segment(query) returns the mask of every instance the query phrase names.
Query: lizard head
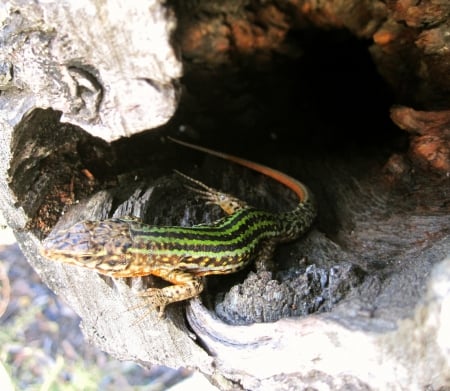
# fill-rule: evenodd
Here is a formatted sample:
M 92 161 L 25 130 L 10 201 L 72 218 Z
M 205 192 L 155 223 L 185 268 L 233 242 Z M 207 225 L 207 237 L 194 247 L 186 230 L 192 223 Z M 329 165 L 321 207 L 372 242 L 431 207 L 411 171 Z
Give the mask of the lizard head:
M 94 269 L 100 273 L 110 275 L 123 271 L 129 266 L 129 255 L 126 250 L 133 244 L 130 238 L 129 225 L 120 219 L 111 219 L 102 221 L 83 221 L 75 224 L 67 229 L 53 231 L 42 243 L 41 254 L 46 258 L 65 263 L 84 267 Z

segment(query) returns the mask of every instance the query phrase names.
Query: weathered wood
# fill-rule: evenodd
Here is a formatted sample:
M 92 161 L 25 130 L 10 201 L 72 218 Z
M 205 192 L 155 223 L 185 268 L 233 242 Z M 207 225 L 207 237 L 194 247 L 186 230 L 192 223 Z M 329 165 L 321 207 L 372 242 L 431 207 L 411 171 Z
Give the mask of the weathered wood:
M 173 114 L 178 100 L 177 80 L 181 75 L 181 65 L 170 43 L 175 26 L 174 14 L 159 1 L 137 2 L 80 0 L 74 4 L 70 2 L 54 3 L 42 1 L 34 3 L 7 1 L 2 9 L 9 12 L 2 15 L 2 25 L 9 27 L 2 32 L 1 73 L 0 86 L 18 117 L 6 116 L 10 125 L 15 126 L 19 118 L 35 108 L 51 108 L 62 112 L 62 121 L 82 126 L 85 131 L 109 141 L 164 124 Z
M 411 134 L 410 156 L 415 163 L 426 169 L 431 169 L 445 175 L 450 172 L 450 110 L 432 111 L 418 111 L 408 107 L 394 107 L 391 112 L 391 116 L 394 122 L 401 128 Z
M 226 134 L 237 149 L 240 139 L 251 140 L 253 145 L 275 129 L 303 129 L 299 141 L 293 136 L 291 144 L 265 143 L 268 149 L 248 150 L 246 155 L 287 171 L 312 187 L 319 204 L 319 218 L 308 236 L 289 246 L 281 247 L 276 258 L 282 270 L 275 277 L 244 273 L 228 278 L 209 279 L 205 295 L 199 300 L 168 306 L 166 319 L 159 319 L 135 293 L 144 286 L 158 283 L 154 278 L 117 281 L 83 270 L 42 259 L 38 254 L 40 241 L 56 223 L 61 226 L 81 219 L 97 219 L 114 215 L 141 215 L 150 224 L 188 224 L 217 218 L 217 211 L 205 208 L 168 175 L 174 165 L 188 173 L 192 169 L 189 157 L 153 136 L 137 136 L 108 145 L 106 142 L 164 123 L 174 112 L 181 67 L 175 57 L 170 37 L 175 26 L 172 11 L 158 2 L 141 6 L 115 1 L 55 5 L 46 2 L 23 6 L 8 1 L 8 13 L 3 22 L 10 28 L 2 30 L 4 42 L 0 100 L 0 206 L 30 262 L 53 291 L 61 295 L 82 318 L 82 329 L 88 340 L 116 357 L 145 365 L 187 366 L 205 372 L 222 389 L 271 389 L 328 385 L 330 389 L 352 387 L 369 389 L 449 387 L 449 324 L 450 261 L 443 261 L 449 252 L 448 111 L 394 108 L 391 114 L 395 123 L 414 137 L 409 153 L 347 147 L 347 140 L 340 140 L 340 154 L 329 153 L 328 146 L 308 151 L 313 134 L 323 127 L 325 144 L 346 136 L 338 125 L 330 131 L 322 117 L 336 121 L 335 100 L 330 108 L 322 103 L 322 97 L 332 91 L 319 91 L 321 103 L 310 118 L 310 90 L 305 90 L 304 100 L 292 102 L 290 94 L 284 99 L 282 91 L 289 87 L 301 92 L 311 75 L 299 72 L 301 83 L 292 85 L 292 73 L 284 75 L 281 70 L 262 80 L 274 88 L 262 94 L 259 86 L 252 90 L 242 80 L 247 81 L 249 70 L 267 69 L 279 55 L 290 60 L 298 59 L 304 48 L 287 39 L 290 32 L 345 27 L 358 37 L 374 38 L 370 53 L 401 102 L 431 107 L 448 102 L 448 52 L 443 38 L 448 31 L 449 8 L 444 2 L 423 1 L 413 6 L 404 1 L 263 2 L 175 2 L 179 27 L 176 35 L 186 61 L 187 96 L 172 125 L 194 124 L 194 128 L 184 127 L 189 135 L 213 129 L 208 138 Z M 263 180 L 208 159 L 195 172 L 209 184 L 276 211 L 288 193 L 267 186 Z M 229 321 L 236 321 L 231 303 L 254 319 L 280 319 L 272 323 L 234 326 L 217 319 L 214 309 Z M 307 266 L 317 267 L 317 280 L 321 288 L 295 299 L 310 288 Z M 364 117 L 358 128 L 376 135 L 379 128 L 369 128 L 375 117 Z M 287 304 L 282 308 L 263 304 L 265 294 Z M 234 75 L 240 62 L 255 66 L 246 69 L 245 79 Z M 349 121 L 358 115 L 352 107 L 361 96 L 347 102 Z M 221 299 L 225 286 L 238 286 Z M 350 262 L 358 272 L 345 274 Z M 244 132 L 256 129 L 252 138 L 244 138 Z M 320 312 L 302 318 L 313 307 Z M 221 74 L 217 65 L 230 67 Z M 296 110 L 307 102 L 308 111 Z M 305 301 L 305 313 L 297 303 Z

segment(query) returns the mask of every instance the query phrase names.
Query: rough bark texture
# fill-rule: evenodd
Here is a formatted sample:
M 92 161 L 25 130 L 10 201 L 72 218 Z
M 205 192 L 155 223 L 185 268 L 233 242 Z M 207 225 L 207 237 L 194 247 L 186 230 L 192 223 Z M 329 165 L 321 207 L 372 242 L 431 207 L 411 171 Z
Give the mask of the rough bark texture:
M 82 328 L 88 340 L 116 357 L 150 365 L 154 363 L 199 369 L 222 389 L 287 389 L 291 388 L 368 389 L 437 389 L 450 386 L 450 261 L 445 259 L 450 252 L 450 147 L 450 52 L 448 44 L 450 5 L 441 1 L 291 1 L 260 2 L 173 1 L 169 6 L 154 2 L 139 10 L 125 2 L 82 2 L 53 5 L 46 2 L 23 6 L 11 1 L 2 6 L 0 189 L 1 208 L 29 260 L 50 287 L 65 298 L 82 318 Z M 183 56 L 183 92 L 177 113 L 157 135 L 183 130 L 186 136 L 202 139 L 200 143 L 239 154 L 285 171 L 309 184 L 319 203 L 319 217 L 310 232 L 297 242 L 281 247 L 276 255 L 278 269 L 273 276 L 246 270 L 236 275 L 210 278 L 202 299 L 168 307 L 165 319 L 159 319 L 136 294 L 136 290 L 161 282 L 153 278 L 117 282 L 82 269 L 47 261 L 38 256 L 39 241 L 55 226 L 60 227 L 76 221 L 132 214 L 154 224 L 191 224 L 215 219 L 221 214 L 197 201 L 169 172 L 174 167 L 260 207 L 277 210 L 289 207 L 289 192 L 243 170 L 208 158 L 193 169 L 194 156 L 150 133 L 116 140 L 165 123 L 174 112 L 181 66 L 173 54 L 179 47 Z M 175 18 L 179 24 L 173 36 Z
M 174 14 L 158 1 L 130 3 L 119 1 L 98 2 L 81 0 L 73 4 L 69 2 L 56 3 L 40 2 L 32 3 L 9 1 L 3 5 L 2 61 L 0 84 L 4 94 L 1 105 L 10 105 L 18 118 L 5 116 L 11 126 L 15 126 L 19 118 L 36 108 L 50 108 L 63 112 L 61 121 L 79 125 L 86 131 L 109 141 L 164 124 L 172 115 L 176 107 L 178 91 L 176 81 L 181 75 L 181 64 L 176 57 L 170 41 L 175 25 Z

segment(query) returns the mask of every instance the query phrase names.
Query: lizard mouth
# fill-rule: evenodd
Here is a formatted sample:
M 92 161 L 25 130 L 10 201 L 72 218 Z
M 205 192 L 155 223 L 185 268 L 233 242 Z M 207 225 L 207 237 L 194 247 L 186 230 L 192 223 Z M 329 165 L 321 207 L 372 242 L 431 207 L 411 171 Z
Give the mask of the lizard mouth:
M 87 252 L 84 253 L 79 251 L 70 251 L 67 249 L 62 248 L 60 249 L 55 249 L 54 243 L 47 244 L 44 242 L 40 252 L 42 256 L 48 259 L 58 261 L 65 261 L 63 262 L 74 264 L 86 266 L 90 263 L 98 263 L 100 259 L 105 258 L 106 252 L 101 253 Z

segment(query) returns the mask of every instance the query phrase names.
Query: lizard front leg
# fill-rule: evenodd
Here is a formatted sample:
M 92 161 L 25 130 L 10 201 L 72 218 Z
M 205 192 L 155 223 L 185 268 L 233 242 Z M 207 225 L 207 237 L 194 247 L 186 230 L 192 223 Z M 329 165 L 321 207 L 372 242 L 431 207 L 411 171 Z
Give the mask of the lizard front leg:
M 140 294 L 140 296 L 147 298 L 151 306 L 156 307 L 159 311 L 159 316 L 162 317 L 164 313 L 165 308 L 168 304 L 192 298 L 199 295 L 203 291 L 204 286 L 201 278 L 196 277 L 192 274 L 178 270 L 168 270 L 162 269 L 156 273 L 152 273 L 175 285 L 173 285 L 159 289 L 160 288 L 150 288 Z
M 202 182 L 188 176 L 187 175 L 176 170 L 173 171 L 188 181 L 192 183 L 192 185 L 186 185 L 187 188 L 193 191 L 201 196 L 205 200 L 207 204 L 213 204 L 219 206 L 227 215 L 231 215 L 241 209 L 248 207 L 247 203 L 229 194 L 220 191 L 206 185 Z

